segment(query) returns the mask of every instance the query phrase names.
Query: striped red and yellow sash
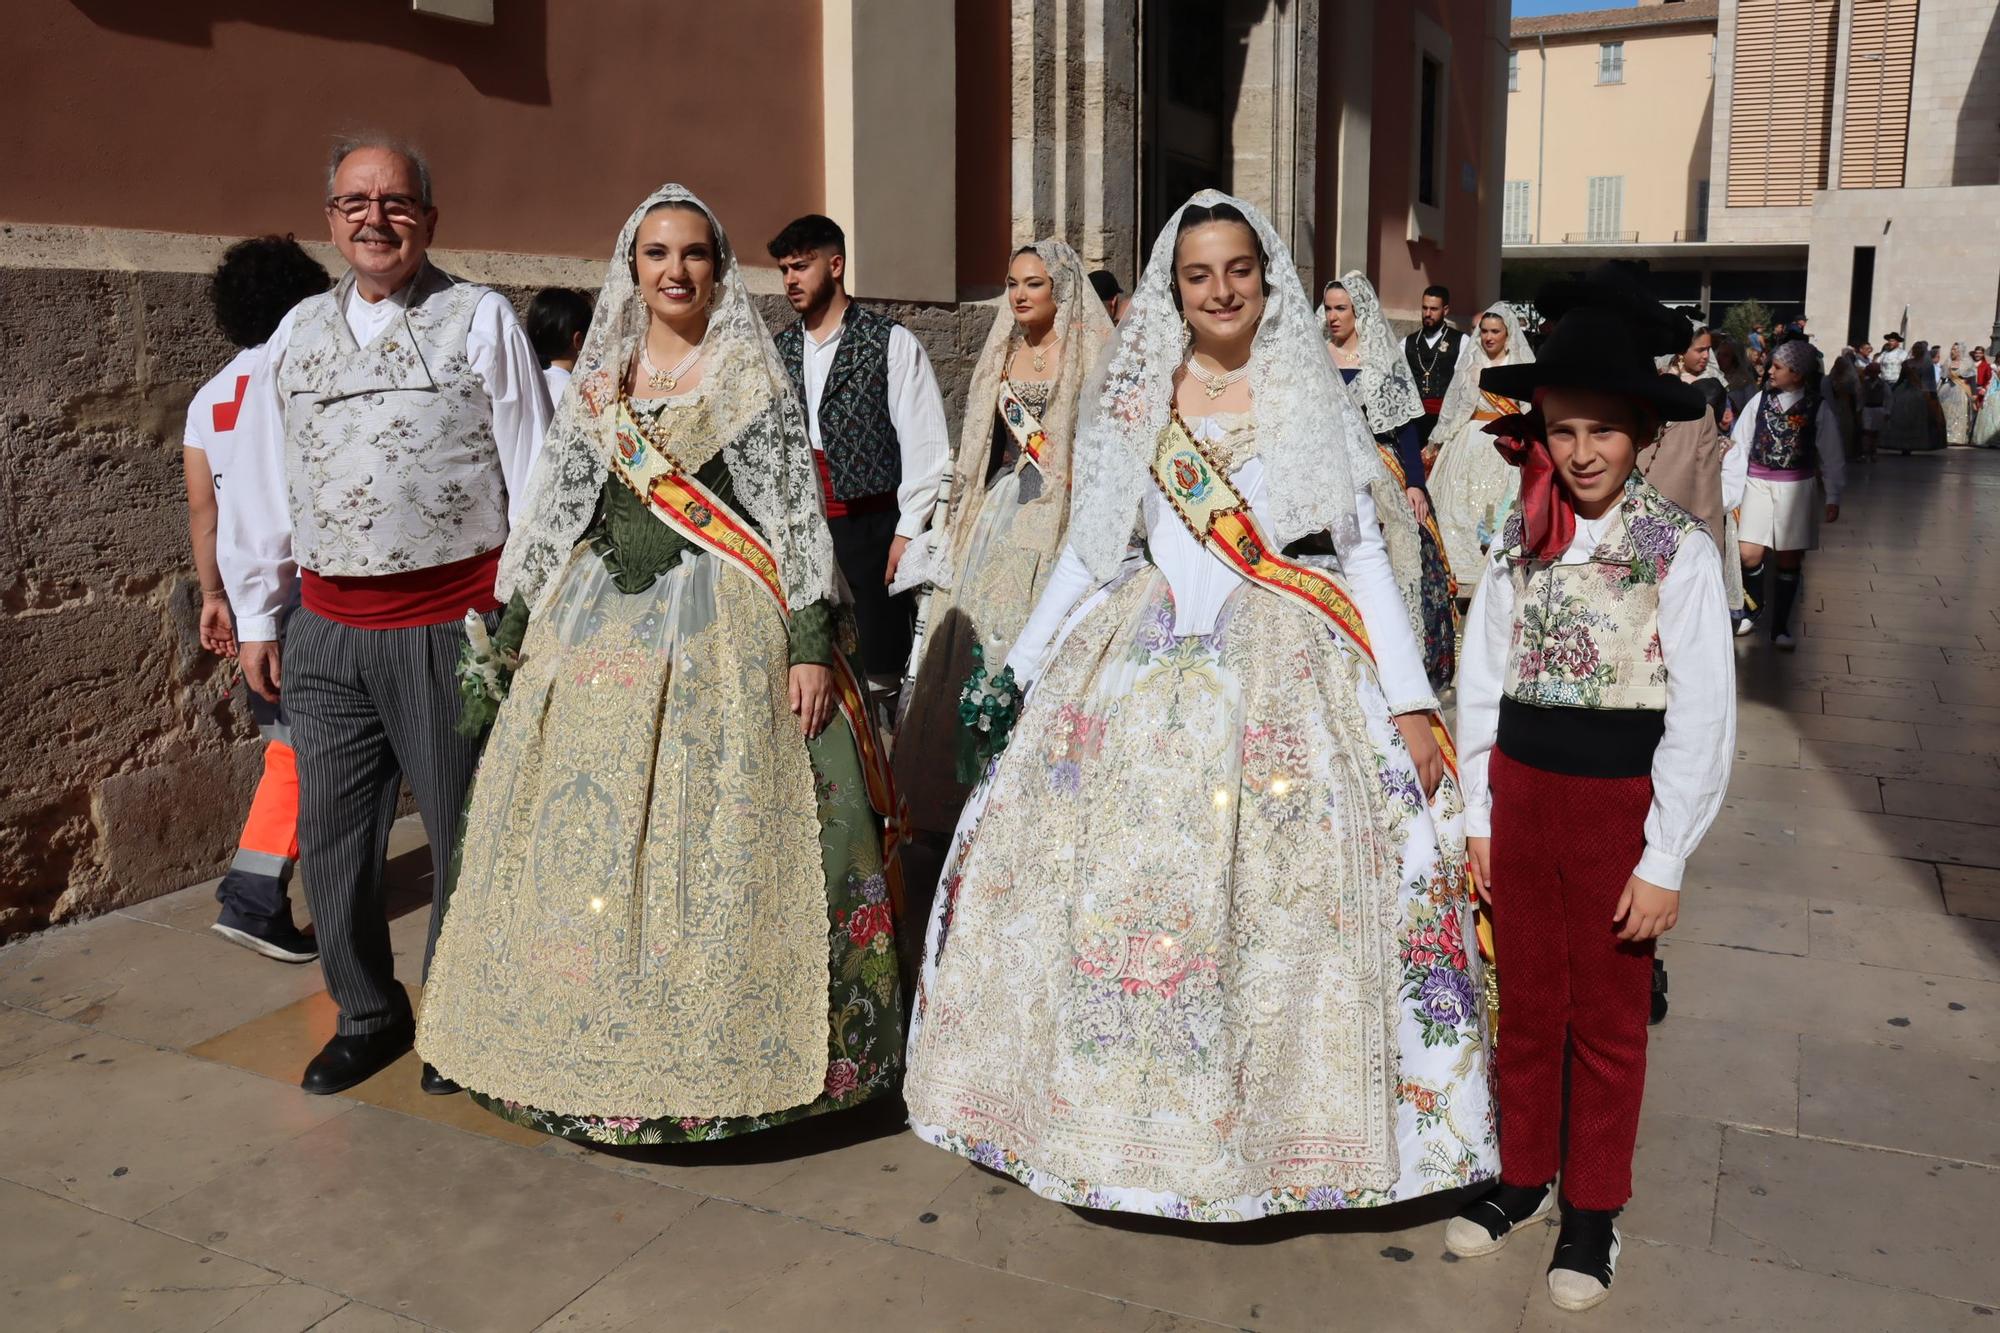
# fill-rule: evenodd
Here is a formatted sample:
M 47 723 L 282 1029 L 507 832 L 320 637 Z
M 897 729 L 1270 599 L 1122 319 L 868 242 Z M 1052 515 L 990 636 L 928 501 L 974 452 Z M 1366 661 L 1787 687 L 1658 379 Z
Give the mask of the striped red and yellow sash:
M 1029 463 L 1044 469 L 1043 456 L 1047 443 L 1047 434 L 1034 411 L 1022 400 L 1009 380 L 1003 377 L 1000 383 L 998 399 L 998 411 L 1004 425 L 1021 450 L 1021 458 L 1016 469 Z
M 1152 477 L 1193 536 L 1252 583 L 1308 608 L 1373 664 L 1374 657 L 1361 613 L 1339 581 L 1330 573 L 1290 560 L 1281 554 L 1227 476 L 1175 413 L 1162 433 L 1152 469 Z
M 751 525 L 678 463 L 663 441 L 634 417 L 625 398 L 617 403 L 616 446 L 609 464 L 614 475 L 645 502 L 654 515 L 688 540 L 746 573 L 769 594 L 786 622 L 791 617 L 775 555 Z M 891 768 L 868 711 L 865 694 L 845 654 L 835 647 L 831 664 L 840 708 L 855 739 L 871 806 L 884 820 L 885 863 L 895 861 L 895 850 L 907 835 L 906 812 L 891 777 Z M 889 878 L 900 908 L 900 877 L 892 871 Z
M 1474 421 L 1491 421 L 1526 411 L 1525 405 L 1515 400 L 1493 392 L 1481 389 L 1481 403 L 1475 408 Z

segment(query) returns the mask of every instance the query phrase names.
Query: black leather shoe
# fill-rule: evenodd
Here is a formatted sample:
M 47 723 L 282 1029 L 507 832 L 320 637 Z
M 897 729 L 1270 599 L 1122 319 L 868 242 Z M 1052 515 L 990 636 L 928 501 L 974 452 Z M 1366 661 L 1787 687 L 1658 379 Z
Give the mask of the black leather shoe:
M 443 1076 L 430 1063 L 426 1062 L 422 1065 L 420 1081 L 421 1091 L 429 1095 L 440 1096 L 455 1094 L 462 1090 L 461 1085 Z
M 395 1027 L 361 1035 L 335 1035 L 306 1067 L 300 1086 L 308 1093 L 322 1095 L 340 1092 L 361 1082 L 391 1064 L 413 1045 L 414 1025 L 406 1023 Z

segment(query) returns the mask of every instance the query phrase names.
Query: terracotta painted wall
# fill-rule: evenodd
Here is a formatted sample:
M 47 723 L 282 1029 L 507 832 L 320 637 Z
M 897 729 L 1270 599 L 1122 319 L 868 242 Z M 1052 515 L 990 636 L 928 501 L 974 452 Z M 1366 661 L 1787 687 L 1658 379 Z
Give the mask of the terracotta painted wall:
M 1493 291 L 1479 291 L 1480 190 L 1501 190 L 1503 161 L 1490 160 L 1483 118 L 1489 105 L 1504 115 L 1504 93 L 1491 89 L 1487 24 L 1491 7 L 1483 0 L 1409 0 L 1405 3 L 1377 5 L 1375 16 L 1374 110 L 1369 189 L 1373 228 L 1368 258 L 1387 313 L 1395 319 L 1414 319 L 1425 286 L 1441 281 L 1452 289 L 1454 317 L 1460 321 L 1497 295 L 1497 271 L 1492 277 Z M 1418 131 L 1414 122 L 1416 72 L 1412 13 L 1428 14 L 1452 39 L 1447 100 L 1445 170 L 1446 227 L 1443 245 L 1408 241 L 1408 209 L 1414 193 L 1412 140 Z M 1464 168 L 1473 169 L 1473 189 L 1465 189 Z
M 1011 187 L 1012 39 L 1009 6 L 994 0 L 956 0 L 957 99 L 956 124 L 957 271 L 961 298 L 979 298 L 996 292 L 1003 280 L 1011 238 Z
M 440 244 L 461 248 L 601 257 L 633 204 L 663 179 L 687 183 L 714 205 L 748 260 L 763 261 L 763 241 L 792 216 L 824 206 L 818 0 L 569 0 L 496 0 L 496 24 L 485 29 L 412 14 L 407 0 L 7 0 L 0 75 L 0 219 L 233 235 L 275 231 L 323 236 L 323 163 L 331 137 L 361 127 L 411 136 L 431 155 L 442 217 Z

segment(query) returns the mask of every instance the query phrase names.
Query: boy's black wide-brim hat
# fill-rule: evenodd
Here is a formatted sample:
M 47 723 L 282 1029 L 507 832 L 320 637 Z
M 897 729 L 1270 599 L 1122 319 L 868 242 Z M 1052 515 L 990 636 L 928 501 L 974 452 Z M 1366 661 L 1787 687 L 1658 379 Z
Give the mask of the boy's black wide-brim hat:
M 1617 305 L 1583 304 L 1566 309 L 1553 334 L 1542 345 L 1534 362 L 1486 369 L 1480 376 L 1480 388 L 1524 402 L 1544 388 L 1569 388 L 1616 395 L 1644 402 L 1665 422 L 1700 419 L 1707 406 L 1701 394 L 1677 377 L 1658 374 L 1651 346 L 1657 342 L 1657 331 L 1622 302 Z

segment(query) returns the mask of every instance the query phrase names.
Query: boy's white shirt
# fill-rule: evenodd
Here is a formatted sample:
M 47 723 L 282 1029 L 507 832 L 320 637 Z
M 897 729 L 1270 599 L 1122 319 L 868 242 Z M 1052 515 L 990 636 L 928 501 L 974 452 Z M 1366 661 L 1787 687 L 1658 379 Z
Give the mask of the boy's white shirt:
M 1713 541 L 1683 540 L 1659 588 L 1658 632 L 1668 673 L 1665 731 L 1652 760 L 1652 801 L 1645 822 L 1646 847 L 1633 873 L 1650 883 L 1678 892 L 1687 862 L 1720 810 L 1734 754 L 1735 716 L 1734 650 L 1720 559 Z M 1497 545 L 1468 612 L 1458 677 L 1457 739 L 1468 837 L 1492 837 L 1492 800 L 1488 774 L 1514 621 L 1514 591 L 1505 558 Z M 1576 535 L 1558 563 L 1587 562 L 1612 521 L 1609 514 L 1594 520 L 1578 519 Z

